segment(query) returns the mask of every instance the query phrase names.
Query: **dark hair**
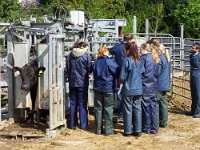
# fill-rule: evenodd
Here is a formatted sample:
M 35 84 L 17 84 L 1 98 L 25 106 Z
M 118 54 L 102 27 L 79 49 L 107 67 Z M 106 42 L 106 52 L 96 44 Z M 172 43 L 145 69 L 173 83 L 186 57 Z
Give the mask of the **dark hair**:
M 194 43 L 193 46 L 196 46 L 196 49 L 199 50 L 200 46 L 200 44 L 198 43 Z
M 135 62 L 138 62 L 140 58 L 139 57 L 138 48 L 136 43 L 134 42 L 130 43 L 126 43 L 125 46 L 125 50 L 128 51 L 129 51 L 128 56 L 132 56 L 132 58 L 133 58 Z
M 82 47 L 84 48 L 89 45 L 85 42 L 82 42 L 78 41 L 74 44 L 73 48 L 81 48 Z
M 123 41 L 128 41 L 133 39 L 133 35 L 129 33 L 125 33 L 123 39 L 125 40 Z

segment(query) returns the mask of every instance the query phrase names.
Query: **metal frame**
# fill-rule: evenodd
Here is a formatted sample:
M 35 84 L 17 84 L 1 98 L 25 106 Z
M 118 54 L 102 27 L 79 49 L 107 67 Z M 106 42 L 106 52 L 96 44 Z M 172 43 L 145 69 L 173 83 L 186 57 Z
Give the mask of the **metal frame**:
M 190 88 L 186 88 L 185 85 L 188 84 L 189 86 L 190 82 L 190 80 L 186 77 L 190 78 L 190 66 L 189 62 L 190 62 L 189 58 L 189 54 L 191 50 L 190 50 L 193 43 L 196 42 L 200 42 L 200 39 L 186 38 L 184 40 L 182 36 L 181 40 L 182 44 L 180 49 L 175 49 L 171 52 L 173 52 L 173 60 L 174 62 L 178 62 L 180 65 L 173 63 L 172 69 L 174 73 L 172 75 L 172 87 L 175 87 L 182 90 L 178 91 L 180 92 L 176 92 L 173 88 L 172 93 L 172 95 L 177 95 L 184 98 L 189 99 L 191 100 L 191 96 L 188 96 L 189 93 L 190 95 Z M 174 81 L 174 79 L 180 80 L 181 81 L 181 85 L 177 85 Z
M 29 47 L 28 48 L 29 50 L 41 41 L 46 38 L 48 46 L 48 66 L 45 70 L 48 72 L 49 80 L 49 103 L 49 131 L 51 131 L 58 127 L 62 125 L 66 126 L 65 111 L 65 104 L 64 81 L 64 61 L 59 59 L 64 56 L 64 40 L 65 36 L 62 32 L 62 25 L 59 23 L 52 23 L 36 24 L 34 23 L 24 27 L 23 26 L 12 24 L 14 25 L 6 25 L 10 28 L 7 32 L 7 59 L 8 57 L 7 63 L 14 67 L 15 56 L 14 55 L 15 52 L 14 47 L 14 43 L 13 36 L 15 36 L 23 43 L 28 43 Z M 15 101 L 14 96 L 14 88 L 15 90 L 14 79 L 13 70 L 10 68 L 8 68 L 8 76 L 9 80 L 8 93 L 9 118 L 13 118 L 14 120 L 16 114 L 14 112 L 15 107 L 14 105 Z M 42 39 L 37 39 L 37 35 L 43 36 Z M 42 101 L 40 90 L 38 94 L 40 97 Z M 33 36 L 34 42 L 32 42 L 32 34 Z M 58 104 L 60 108 L 55 108 Z M 21 36 L 20 32 L 24 32 Z M 28 60 L 30 55 L 28 55 Z M 56 113 L 57 115 L 53 114 Z

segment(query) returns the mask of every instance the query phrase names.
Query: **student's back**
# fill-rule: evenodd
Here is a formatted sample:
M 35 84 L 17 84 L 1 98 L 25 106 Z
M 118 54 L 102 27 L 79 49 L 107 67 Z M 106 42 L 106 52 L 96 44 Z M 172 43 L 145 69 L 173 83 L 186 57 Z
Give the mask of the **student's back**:
M 143 54 L 141 57 L 142 68 L 143 84 L 143 94 L 146 95 L 155 95 L 157 92 L 157 85 L 158 75 L 158 71 L 159 67 L 158 64 L 156 64 L 153 58 L 151 53 L 146 53 L 148 54 Z

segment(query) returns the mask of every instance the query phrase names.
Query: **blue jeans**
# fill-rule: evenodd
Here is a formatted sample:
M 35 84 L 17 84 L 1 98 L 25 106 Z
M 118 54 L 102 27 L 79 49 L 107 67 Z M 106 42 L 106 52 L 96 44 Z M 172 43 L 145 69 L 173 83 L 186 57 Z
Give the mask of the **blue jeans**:
M 117 92 L 121 89 L 117 88 L 116 91 L 117 100 L 118 104 L 118 117 L 121 118 L 123 117 L 123 101 L 121 93 Z
M 191 88 L 191 94 L 192 100 L 191 111 L 193 115 L 196 114 L 200 115 L 200 77 L 195 77 L 191 76 L 190 86 Z
M 77 109 L 79 106 L 79 112 L 80 124 L 80 128 L 82 129 L 86 129 L 88 124 L 88 118 L 87 103 L 87 99 L 86 92 L 89 92 L 82 89 L 84 88 L 74 87 L 72 89 L 71 87 L 69 92 L 70 102 L 70 128 L 74 128 L 76 127 L 78 123 L 77 113 Z
M 150 133 L 157 134 L 158 132 L 159 124 L 159 120 L 158 116 L 159 118 L 158 107 L 157 96 L 156 94 L 153 96 L 147 95 L 143 95 L 142 106 L 142 111 L 143 131 L 148 134 Z
M 124 106 L 123 104 L 124 108 L 124 134 L 132 134 L 132 124 L 133 126 L 133 132 L 138 133 L 142 132 L 142 112 L 141 105 L 142 97 L 141 95 L 137 95 L 137 96 L 124 97 Z

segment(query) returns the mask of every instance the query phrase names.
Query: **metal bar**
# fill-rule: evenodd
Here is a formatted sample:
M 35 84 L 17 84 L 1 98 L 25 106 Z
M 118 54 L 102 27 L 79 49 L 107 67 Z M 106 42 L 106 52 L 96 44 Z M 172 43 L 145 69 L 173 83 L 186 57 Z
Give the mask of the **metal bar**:
M 52 109 L 53 101 L 53 94 L 52 79 L 52 45 L 50 45 L 51 42 L 52 44 L 52 36 L 50 33 L 49 37 L 49 54 L 48 52 L 49 56 L 49 63 L 48 67 L 49 66 L 48 70 L 49 78 L 49 115 L 50 113 L 49 117 L 50 115 L 49 122 L 50 122 L 49 125 L 49 129 L 52 130 L 53 128 L 53 122 L 52 117 L 53 119 L 53 113 L 52 111 L 53 107 Z
M 14 118 L 14 84 L 13 86 L 14 82 L 14 77 L 13 70 L 9 69 L 7 69 L 8 77 L 9 81 L 8 79 L 8 108 L 9 118 Z M 13 67 L 14 63 L 13 54 L 14 52 L 13 47 L 14 49 L 13 45 L 12 34 L 9 30 L 7 33 L 7 57 L 8 61 L 7 59 L 8 64 L 11 64 Z
M 173 58 L 175 59 L 171 59 L 174 60 L 181 61 L 190 62 L 190 60 L 181 58 Z
M 149 31 L 149 21 L 146 17 L 145 22 L 145 30 L 147 35 L 146 36 L 147 40 L 149 37 L 148 35 Z
M 27 42 L 27 39 L 24 37 L 20 35 L 14 31 L 10 32 L 17 37 L 25 42 Z
M 133 19 L 133 33 L 136 34 L 137 32 L 137 23 L 136 16 L 134 16 Z M 145 34 L 148 35 L 150 34 Z
M 175 79 L 177 79 L 190 82 L 190 80 L 189 79 L 185 79 L 177 77 L 174 76 Z
M 183 90 L 192 91 L 189 89 L 184 87 L 174 84 L 172 85 L 178 88 L 185 89 Z
M 173 94 L 183 97 L 187 99 L 191 100 L 191 97 L 188 97 L 177 93 L 173 92 Z

